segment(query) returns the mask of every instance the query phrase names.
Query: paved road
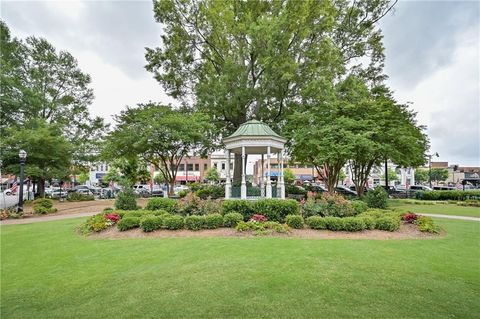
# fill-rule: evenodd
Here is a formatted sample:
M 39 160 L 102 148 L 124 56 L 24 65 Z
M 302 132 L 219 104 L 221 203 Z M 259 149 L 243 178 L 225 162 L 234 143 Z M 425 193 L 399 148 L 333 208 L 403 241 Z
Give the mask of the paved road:
M 13 206 L 15 206 L 18 202 L 18 195 L 10 195 L 8 196 L 4 194 L 0 194 L 0 209 L 7 208 Z
M 476 221 L 480 222 L 480 218 L 478 217 L 459 216 L 455 215 L 451 215 L 435 214 L 417 213 L 418 215 L 429 216 L 427 217 L 444 218 L 450 219 L 463 220 Z

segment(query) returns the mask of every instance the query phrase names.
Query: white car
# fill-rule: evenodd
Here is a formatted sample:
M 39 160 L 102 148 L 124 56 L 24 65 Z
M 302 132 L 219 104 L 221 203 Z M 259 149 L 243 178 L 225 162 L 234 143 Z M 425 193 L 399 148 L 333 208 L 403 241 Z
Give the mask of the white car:
M 177 196 L 181 191 L 188 191 L 189 189 L 189 187 L 184 185 L 179 185 L 174 188 L 174 192 Z

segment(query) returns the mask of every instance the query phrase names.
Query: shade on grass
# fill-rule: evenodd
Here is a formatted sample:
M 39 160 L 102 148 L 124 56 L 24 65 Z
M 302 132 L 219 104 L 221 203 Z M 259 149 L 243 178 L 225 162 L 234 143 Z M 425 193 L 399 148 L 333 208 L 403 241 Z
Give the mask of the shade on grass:
M 464 216 L 475 217 L 480 217 L 480 207 L 475 207 L 461 206 L 454 204 L 437 204 L 429 205 L 407 204 L 408 200 L 389 200 L 389 208 L 394 208 L 400 211 L 404 212 L 427 213 L 433 214 L 452 215 Z
M 23 225 L 1 226 L 1 318 L 296 318 L 476 318 L 480 312 L 480 240 L 480 223 L 467 221 L 435 220 L 449 232 L 446 238 L 430 240 L 377 241 L 373 240 L 318 240 L 275 238 L 196 238 L 100 240 L 80 237 L 73 230 L 82 220 L 76 219 Z

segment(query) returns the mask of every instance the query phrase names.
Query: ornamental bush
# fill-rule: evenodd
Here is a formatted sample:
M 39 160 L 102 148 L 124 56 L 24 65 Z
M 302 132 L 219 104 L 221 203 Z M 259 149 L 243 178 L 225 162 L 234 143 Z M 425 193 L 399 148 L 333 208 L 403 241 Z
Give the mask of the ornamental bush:
M 443 191 L 439 190 L 440 191 L 433 191 L 417 192 L 415 193 L 416 199 L 427 200 L 453 200 L 464 201 L 469 199 L 472 200 L 480 200 L 480 191 L 476 191 L 448 190 Z
M 400 220 L 399 218 L 391 217 L 382 217 L 377 219 L 376 218 L 375 224 L 376 224 L 375 228 L 379 230 L 389 231 L 392 232 L 398 230 L 400 226 Z
M 184 218 L 180 216 L 176 215 L 171 215 L 173 216 L 168 216 L 163 220 L 165 229 L 174 230 L 182 229 L 184 226 Z
M 317 202 L 320 206 L 319 211 L 322 216 L 345 217 L 353 216 L 356 214 L 350 201 L 349 201 L 342 196 L 338 194 L 323 193 L 320 198 Z
M 206 220 L 205 216 L 195 215 L 190 215 L 185 218 L 185 228 L 191 230 L 199 230 L 203 228 L 205 226 Z
M 423 232 L 438 233 L 440 232 L 440 228 L 436 225 L 434 225 L 433 219 L 429 217 L 425 216 L 418 216 L 416 220 L 415 219 L 415 224 L 417 224 L 419 228 L 419 230 Z
M 367 203 L 361 200 L 353 200 L 355 201 L 351 201 L 351 204 L 355 213 L 356 214 L 360 214 L 368 210 L 369 207 L 368 207 Z
M 82 228 L 83 228 L 84 233 L 95 232 L 99 232 L 108 228 L 109 224 L 109 220 L 105 218 L 104 214 L 96 214 L 96 215 L 89 217 L 86 222 Z
M 93 195 L 88 195 L 76 192 L 70 192 L 67 197 L 67 201 L 73 202 L 82 201 L 91 201 L 95 199 Z
M 407 223 L 414 223 L 418 216 L 414 213 L 407 213 L 403 215 L 402 220 L 406 222 Z
M 233 212 L 239 213 L 243 216 L 243 220 L 249 220 L 254 213 L 255 213 L 252 202 L 251 201 L 243 200 L 225 200 L 222 204 L 222 211 L 224 215 Z
M 318 230 L 323 230 L 327 228 L 327 223 L 325 220 L 325 218 L 318 216 L 311 216 L 306 219 L 306 223 L 310 228 Z
M 53 208 L 53 202 L 51 199 L 41 198 L 34 201 L 33 202 L 33 210 L 35 214 L 47 214 L 56 212 L 58 210 L 55 208 Z
M 53 201 L 50 199 L 45 198 L 41 198 L 33 201 L 33 205 L 37 205 L 42 206 L 46 208 L 52 208 L 53 206 Z
M 303 218 L 307 218 L 311 216 L 319 216 L 317 215 L 323 216 L 323 212 L 324 206 L 321 205 L 316 203 L 314 198 L 308 196 L 307 200 L 301 202 L 302 212 Z
M 201 209 L 202 201 L 199 197 L 194 194 L 190 192 L 184 197 L 176 201 L 174 208 L 176 213 L 182 215 L 182 216 L 195 215 L 200 215 L 204 214 L 202 210 Z
M 121 192 L 119 192 L 116 198 L 115 203 L 115 207 L 116 209 L 125 210 L 137 210 L 138 208 L 136 201 L 136 197 L 135 194 L 132 189 L 128 188 L 124 188 Z
M 160 229 L 162 226 L 162 217 L 158 216 L 148 216 L 144 218 L 140 221 L 140 226 L 144 232 L 152 232 L 152 231 Z
M 213 199 L 220 198 L 224 198 L 225 196 L 225 189 L 223 186 L 217 185 L 210 185 L 200 184 L 194 192 L 196 196 L 200 197 L 202 199 L 212 198 Z M 193 187 L 192 190 L 193 192 Z
M 164 210 L 170 213 L 174 212 L 174 207 L 176 202 L 174 199 L 157 197 L 158 198 L 153 198 L 149 200 L 145 208 L 147 210 L 155 211 L 156 210 Z
M 344 230 L 344 219 L 346 218 L 334 217 L 326 217 L 324 218 L 326 225 L 327 230 L 338 231 Z
M 302 216 L 300 215 L 287 215 L 285 219 L 288 226 L 295 229 L 303 229 L 304 227 L 304 221 Z
M 239 222 L 243 221 L 243 216 L 239 213 L 235 212 L 231 212 L 224 215 L 223 220 L 223 225 L 227 227 L 235 227 Z
M 368 191 L 366 195 L 366 201 L 369 207 L 372 208 L 376 208 L 385 209 L 387 206 L 388 194 L 384 188 L 380 186 L 378 186 L 372 190 Z
M 221 227 L 223 224 L 223 216 L 217 213 L 212 214 L 206 215 L 205 220 L 205 227 L 208 229 L 215 229 Z
M 352 232 L 361 231 L 365 229 L 366 227 L 364 222 L 362 218 L 352 217 L 345 217 L 347 218 L 343 218 L 343 230 L 346 231 Z
M 284 222 L 287 215 L 300 215 L 300 207 L 299 203 L 295 200 L 291 199 L 287 200 L 281 199 L 260 199 L 254 203 L 253 207 L 256 214 L 260 214 L 266 216 L 270 222 L 271 221 Z
M 126 217 L 124 218 L 123 218 L 118 222 L 117 227 L 119 231 L 126 231 L 134 228 L 138 228 L 140 225 L 140 218 L 138 217 Z
M 143 217 L 152 216 L 153 214 L 153 212 L 148 210 L 135 210 L 131 211 L 119 211 L 117 212 L 122 218 L 127 217 Z
M 375 228 L 376 226 L 375 219 L 371 217 L 366 216 L 364 217 L 356 217 L 362 219 L 364 223 L 365 227 L 365 229 L 370 230 L 376 229 Z

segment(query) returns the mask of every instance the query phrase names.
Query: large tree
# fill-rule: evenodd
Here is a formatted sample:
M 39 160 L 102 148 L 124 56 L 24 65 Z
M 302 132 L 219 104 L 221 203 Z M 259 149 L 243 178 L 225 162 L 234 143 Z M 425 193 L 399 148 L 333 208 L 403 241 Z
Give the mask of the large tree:
M 138 156 L 147 163 L 151 163 L 158 167 L 162 175 L 170 185 L 169 192 L 173 193 L 178 167 L 183 158 L 193 153 L 204 155 L 211 149 L 212 136 L 211 138 L 212 125 L 205 115 L 184 109 L 174 109 L 169 106 L 150 103 L 144 105 L 140 105 L 136 108 L 129 108 L 116 117 L 117 126 L 115 130 L 109 135 L 104 153 L 107 158 L 122 158 L 134 156 Z
M 155 19 L 164 27 L 161 46 L 146 51 L 147 70 L 151 71 L 169 95 L 186 103 L 193 102 L 197 108 L 209 114 L 219 133 L 225 137 L 254 115 L 258 118 L 277 128 L 283 126 L 285 117 L 301 103 L 301 92 L 315 90 L 318 83 L 331 82 L 345 71 L 358 58 L 372 62 L 371 66 L 376 67 L 378 56 L 382 51 L 381 36 L 376 23 L 391 9 L 392 5 L 388 0 L 362 1 L 297 0 L 287 1 L 230 0 L 224 1 L 208 0 L 200 1 L 160 0 L 154 2 Z M 236 155 L 234 167 L 241 167 L 241 157 Z M 234 179 L 239 181 L 241 170 L 234 170 Z

